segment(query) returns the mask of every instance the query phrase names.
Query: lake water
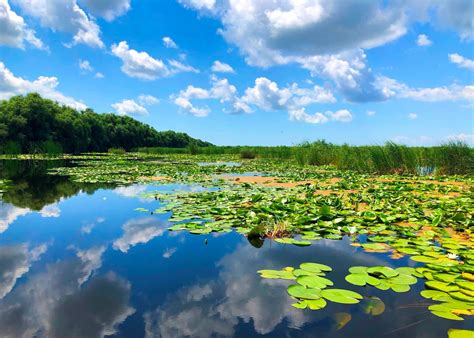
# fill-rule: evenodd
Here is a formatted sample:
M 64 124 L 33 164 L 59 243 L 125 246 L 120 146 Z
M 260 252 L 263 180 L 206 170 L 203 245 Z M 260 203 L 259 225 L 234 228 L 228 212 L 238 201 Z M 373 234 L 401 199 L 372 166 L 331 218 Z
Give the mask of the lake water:
M 66 163 L 27 162 L 10 161 L 1 163 L 1 175 L 12 180 L 11 187 L 4 193 L 0 207 L 0 337 L 100 337 L 108 335 L 116 337 L 413 337 L 446 337 L 449 328 L 474 328 L 473 319 L 457 322 L 434 317 L 423 304 L 431 303 L 418 294 L 424 287 L 421 279 L 410 292 L 402 293 L 353 286 L 344 280 L 348 267 L 356 265 L 417 266 L 406 258 L 394 261 L 386 253 L 368 253 L 351 245 L 347 238 L 340 241 L 320 240 L 305 248 L 266 241 L 261 248 L 252 247 L 244 236 L 236 233 L 201 235 L 167 231 L 169 215 L 159 216 L 134 210 L 138 208 L 153 210 L 161 206 L 157 200 L 137 197 L 140 193 L 158 190 L 171 193 L 177 190 L 196 190 L 200 187 L 167 184 L 154 186 L 136 185 L 125 187 L 71 183 L 67 178 L 47 176 L 45 172 L 49 167 Z M 377 317 L 365 314 L 363 304 L 348 305 L 329 303 L 325 309 L 317 311 L 296 309 L 290 305 L 295 302 L 286 293 L 287 281 L 262 279 L 256 271 L 260 269 L 279 269 L 286 266 L 297 266 L 303 262 L 319 262 L 334 267 L 328 276 L 336 285 L 369 296 L 379 296 L 385 304 L 385 312 Z M 352 319 L 343 326 L 339 320 L 348 316 Z

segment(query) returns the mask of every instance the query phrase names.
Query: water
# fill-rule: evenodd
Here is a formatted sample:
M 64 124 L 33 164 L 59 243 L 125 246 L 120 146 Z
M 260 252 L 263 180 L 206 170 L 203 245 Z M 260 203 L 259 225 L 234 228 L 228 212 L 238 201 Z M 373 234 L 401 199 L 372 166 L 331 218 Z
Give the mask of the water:
M 107 335 L 118 337 L 342 337 L 445 337 L 449 327 L 474 329 L 473 321 L 454 322 L 435 317 L 424 307 L 413 307 L 418 303 L 428 303 L 418 295 L 423 286 L 422 280 L 407 293 L 398 294 L 373 288 L 359 288 L 347 283 L 343 278 L 352 265 L 377 265 L 404 266 L 412 264 L 405 258 L 396 261 L 381 253 L 366 253 L 350 244 L 348 238 L 341 241 L 321 240 L 306 248 L 266 241 L 260 250 L 249 244 L 245 237 L 236 233 L 193 236 L 184 232 L 169 232 L 167 216 L 134 211 L 137 207 L 153 210 L 161 206 L 156 200 L 136 197 L 139 193 L 158 190 L 165 192 L 200 188 L 174 185 L 119 187 L 73 183 L 64 178 L 44 175 L 48 168 L 62 163 L 23 164 L 16 162 L 3 162 L 1 168 L 2 178 L 12 179 L 12 187 L 4 194 L 0 207 L 0 337 L 100 337 Z M 261 279 L 256 271 L 260 269 L 279 269 L 285 266 L 297 266 L 306 260 L 329 264 L 335 270 L 327 275 L 340 288 L 352 289 L 366 296 L 378 296 L 385 302 L 386 310 L 382 315 L 373 317 L 363 312 L 363 306 L 328 303 L 328 307 L 320 311 L 300 310 L 291 307 L 292 300 L 286 293 L 287 281 Z M 338 331 L 335 313 L 349 313 L 352 319 Z

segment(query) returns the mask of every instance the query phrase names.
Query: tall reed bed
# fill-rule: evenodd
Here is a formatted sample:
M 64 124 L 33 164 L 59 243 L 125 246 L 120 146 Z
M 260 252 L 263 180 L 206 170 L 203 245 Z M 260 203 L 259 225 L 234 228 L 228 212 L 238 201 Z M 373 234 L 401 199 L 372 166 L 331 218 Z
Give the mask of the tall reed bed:
M 141 148 L 137 151 L 149 153 L 163 154 L 182 153 L 192 154 L 223 155 L 227 154 L 238 155 L 243 159 L 249 159 L 257 157 L 262 158 L 285 159 L 297 161 L 300 165 L 331 165 L 339 169 L 350 170 L 366 173 L 389 174 L 445 174 L 449 175 L 474 173 L 474 149 L 463 142 L 452 142 L 432 147 L 410 147 L 389 142 L 383 145 L 365 146 L 337 145 L 323 141 L 310 142 L 304 143 L 294 146 L 277 146 L 273 147 L 255 146 L 219 146 L 176 148 Z

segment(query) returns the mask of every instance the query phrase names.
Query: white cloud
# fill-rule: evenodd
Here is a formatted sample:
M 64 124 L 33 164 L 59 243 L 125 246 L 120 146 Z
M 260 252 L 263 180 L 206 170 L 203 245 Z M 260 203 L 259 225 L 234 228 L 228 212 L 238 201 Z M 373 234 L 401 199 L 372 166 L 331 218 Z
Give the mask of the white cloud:
M 222 103 L 228 103 L 230 107 L 227 111 L 231 113 L 252 113 L 252 105 L 265 111 L 296 110 L 300 109 L 305 106 L 315 103 L 331 103 L 336 101 L 331 92 L 319 86 L 313 86 L 313 88 L 300 88 L 296 83 L 284 88 L 279 88 L 275 82 L 263 77 L 256 79 L 254 87 L 246 88 L 244 96 L 238 97 L 236 87 L 230 84 L 227 79 L 219 79 L 215 76 L 211 76 L 211 89 L 198 88 L 191 85 L 184 90 L 181 90 L 178 95 L 173 95 L 169 98 L 173 99 L 175 104 L 190 113 L 198 117 L 204 117 L 209 114 L 210 108 L 206 106 L 198 108 L 193 105 L 191 100 L 215 99 Z
M 328 90 L 316 85 L 311 88 L 299 88 L 296 83 L 284 88 L 279 88 L 276 83 L 264 77 L 260 77 L 255 80 L 255 85 L 246 89 L 245 94 L 242 98 L 243 101 L 266 111 L 283 110 L 295 110 L 313 103 L 332 103 L 336 101 L 332 93 Z
M 365 113 L 369 116 L 373 116 L 376 115 L 376 112 L 371 110 L 370 110 Z
M 59 217 L 61 213 L 61 209 L 59 207 L 57 203 L 54 203 L 43 207 L 39 212 L 42 218 L 55 218 Z
M 117 194 L 124 197 L 136 197 L 142 193 L 146 191 L 147 187 L 144 185 L 140 185 L 136 184 L 138 185 L 132 185 L 124 187 L 119 187 L 114 189 L 113 191 Z
M 171 95 L 171 98 L 180 108 L 197 117 L 204 117 L 209 114 L 210 110 L 207 106 L 199 108 L 194 106 L 190 100 L 197 99 L 201 100 L 206 99 L 215 99 L 222 103 L 227 102 L 237 102 L 236 94 L 237 90 L 236 87 L 230 84 L 227 79 L 219 79 L 214 76 L 211 79 L 212 86 L 209 90 L 189 85 L 185 90 L 181 90 L 178 95 Z M 245 104 L 235 103 L 235 107 L 246 108 Z
M 448 141 L 457 141 L 464 142 L 470 144 L 474 144 L 474 134 L 469 134 L 459 133 L 461 134 L 451 135 L 447 136 L 446 139 Z
M 139 244 L 144 244 L 156 237 L 163 235 L 169 225 L 168 223 L 157 220 L 156 218 L 149 217 L 147 218 L 143 218 L 130 220 L 122 226 L 123 234 L 120 238 L 114 241 L 113 246 L 114 249 L 119 250 L 125 253 L 132 247 Z
M 169 65 L 168 67 L 162 60 L 154 58 L 144 51 L 140 52 L 133 49 L 130 49 L 126 41 L 122 41 L 118 44 L 114 44 L 110 47 L 113 54 L 121 59 L 123 63 L 121 67 L 122 71 L 129 76 L 146 80 L 154 80 L 158 78 L 167 77 L 182 72 L 199 72 L 195 68 L 183 64 L 175 60 L 168 61 Z
M 27 245 L 23 244 L 22 245 L 4 246 L 0 247 L 0 300 L 4 298 L 7 294 L 11 292 L 15 285 L 18 279 L 28 272 L 33 262 L 37 261 L 40 257 L 47 249 L 47 245 L 43 244 L 30 250 Z
M 0 45 L 4 45 L 24 49 L 25 47 L 25 42 L 39 49 L 47 49 L 46 47 L 40 39 L 36 37 L 36 32 L 28 27 L 23 18 L 13 11 L 12 10 L 7 0 L 0 0 Z
M 417 45 L 420 46 L 424 47 L 425 46 L 430 46 L 434 43 L 428 38 L 428 36 L 424 34 L 419 34 L 416 41 Z
M 165 249 L 165 250 L 162 255 L 163 258 L 170 258 L 177 250 L 177 248 L 175 247 L 171 248 L 169 248 Z
M 470 0 L 439 1 L 433 0 L 432 2 L 437 10 L 436 17 L 438 24 L 442 27 L 452 29 L 458 33 L 462 40 L 471 41 L 474 39 L 473 20 L 474 3 Z
M 462 68 L 466 68 L 472 70 L 474 70 L 474 60 L 467 58 L 456 53 L 454 53 L 448 55 L 450 61 L 455 64 Z
M 92 47 L 104 48 L 104 45 L 100 37 L 100 29 L 96 22 L 85 13 L 79 6 L 76 0 L 14 0 L 21 8 L 24 13 L 32 17 L 39 19 L 41 25 L 55 31 L 73 34 L 73 41 L 68 46 L 79 44 L 85 44 Z
M 120 115 L 148 115 L 148 110 L 143 106 L 139 104 L 132 99 L 125 99 L 120 102 L 115 103 L 111 105 L 117 112 Z
M 177 49 L 178 47 L 177 45 L 170 37 L 166 36 L 162 38 L 163 43 L 166 48 L 170 48 Z
M 474 99 L 474 86 L 472 85 L 463 86 L 455 84 L 448 86 L 425 88 L 414 88 L 390 78 L 381 76 L 377 77 L 376 84 L 384 94 L 388 98 L 394 97 L 398 98 L 411 99 L 417 101 L 433 102 L 444 101 L 465 101 L 472 102 Z
M 172 67 L 170 71 L 171 71 L 172 74 L 174 74 L 182 72 L 188 72 L 199 73 L 199 70 L 189 65 L 186 65 L 176 60 L 174 60 L 170 59 L 172 60 L 168 60 L 168 64 Z
M 94 76 L 95 78 L 99 78 L 100 79 L 105 77 L 101 72 L 97 72 Z
M 409 113 L 408 116 L 409 119 L 414 120 L 418 118 L 418 115 L 415 113 Z
M 210 11 L 214 10 L 214 6 L 216 5 L 216 0 L 177 0 L 181 3 L 186 7 L 198 10 L 205 10 Z
M 54 77 L 39 76 L 35 81 L 29 81 L 19 77 L 17 77 L 0 61 L 0 99 L 7 99 L 14 95 L 25 94 L 32 92 L 37 92 L 42 96 L 78 110 L 83 110 L 87 108 L 85 104 L 63 94 L 56 90 L 56 89 L 59 84 L 58 78 Z
M 87 8 L 93 15 L 101 17 L 108 21 L 112 21 L 116 18 L 122 16 L 130 10 L 131 6 L 130 4 L 131 0 L 79 0 L 79 2 L 84 4 Z
M 306 113 L 305 107 L 300 109 L 289 111 L 289 115 L 290 121 L 295 121 L 308 123 L 315 124 L 322 124 L 326 123 L 330 121 L 349 122 L 351 121 L 353 117 L 351 112 L 345 109 L 334 112 L 330 111 L 327 111 L 323 113 L 318 112 L 311 114 Z
M 27 208 L 19 208 L 12 204 L 0 202 L 0 234 L 6 231 L 9 227 L 9 225 L 13 223 L 17 218 L 25 215 L 31 212 L 31 210 Z
M 115 103 L 110 105 L 115 109 L 119 115 L 148 115 L 148 111 L 145 106 L 153 105 L 159 103 L 159 101 L 155 96 L 142 94 L 138 98 L 138 103 L 132 99 L 125 99 L 120 102 Z M 119 192 L 121 189 L 128 189 L 123 187 L 121 188 L 117 188 Z
M 78 64 L 80 69 L 87 72 L 92 72 L 94 69 L 91 65 L 89 61 L 87 60 L 82 60 L 80 59 Z
M 223 28 L 218 30 L 228 42 L 236 45 L 245 56 L 248 64 L 265 67 L 295 63 L 310 71 L 312 75 L 330 80 L 347 100 L 357 102 L 378 101 L 390 98 L 377 86 L 377 74 L 373 74 L 367 63 L 365 49 L 374 48 L 395 40 L 404 35 L 412 23 L 419 21 L 429 21 L 438 26 L 456 30 L 463 39 L 471 39 L 474 34 L 472 27 L 472 0 L 446 1 L 430 0 L 420 1 L 369 1 L 347 0 L 323 1 L 295 0 L 255 1 L 249 0 L 229 0 L 220 2 L 180 1 L 186 6 L 220 18 Z M 428 20 L 434 16 L 437 20 Z
M 152 105 L 157 104 L 159 103 L 159 99 L 151 95 L 149 95 L 141 94 L 138 98 L 139 103 L 145 105 Z
M 215 60 L 211 68 L 212 72 L 221 73 L 235 73 L 234 69 L 228 64 L 226 63 L 224 63 L 218 60 Z

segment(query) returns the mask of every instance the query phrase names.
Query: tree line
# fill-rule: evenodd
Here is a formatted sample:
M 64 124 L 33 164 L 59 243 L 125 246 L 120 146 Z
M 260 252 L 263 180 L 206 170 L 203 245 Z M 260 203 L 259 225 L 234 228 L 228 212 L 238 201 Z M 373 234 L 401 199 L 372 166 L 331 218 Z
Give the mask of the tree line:
M 159 132 L 152 127 L 127 116 L 120 116 L 109 113 L 99 114 L 88 108 L 80 112 L 72 108 L 42 97 L 36 93 L 31 93 L 24 96 L 14 96 L 7 100 L 0 101 L 0 152 L 5 154 L 28 153 L 60 153 L 103 152 L 113 148 L 121 148 L 128 151 L 140 147 L 163 147 L 180 148 L 192 146 L 203 147 L 209 146 L 210 143 L 195 139 L 186 134 L 172 131 L 165 131 Z

